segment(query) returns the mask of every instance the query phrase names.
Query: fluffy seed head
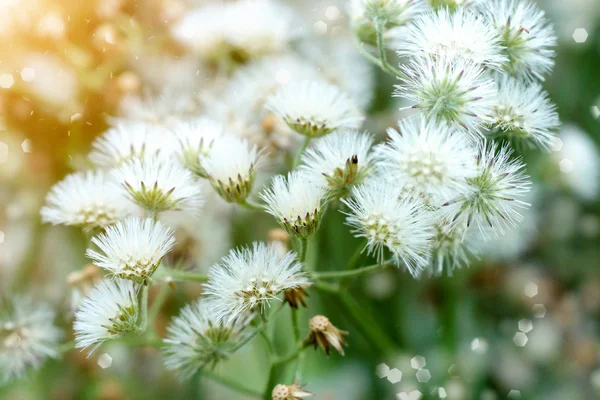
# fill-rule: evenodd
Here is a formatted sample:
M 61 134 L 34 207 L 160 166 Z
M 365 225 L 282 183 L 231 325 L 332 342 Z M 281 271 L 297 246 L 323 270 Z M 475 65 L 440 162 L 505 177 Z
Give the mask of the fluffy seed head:
M 507 146 L 500 147 L 493 144 L 487 145 L 483 144 L 480 149 L 480 153 L 477 159 L 477 165 L 478 171 L 476 175 L 467 179 L 469 189 L 443 205 L 446 218 L 459 226 L 469 227 L 473 222 L 478 227 L 482 235 L 486 237 L 489 230 L 485 228 L 488 224 L 496 235 L 499 233 L 504 234 L 505 229 L 512 227 L 522 220 L 519 210 L 530 206 L 522 200 L 530 189 L 531 184 L 525 172 L 525 166 L 520 158 L 511 158 L 512 150 Z
M 399 121 L 399 132 L 393 129 L 387 131 L 389 139 L 386 143 L 377 147 L 375 152 L 380 173 L 386 180 L 395 185 L 402 187 L 408 194 L 417 196 L 429 203 L 438 202 L 456 191 L 462 191 L 466 185 L 466 178 L 475 174 L 476 170 L 476 148 L 465 140 L 460 134 L 443 125 L 428 123 L 422 118 Z
M 167 329 L 167 336 L 164 340 L 165 344 L 163 348 L 165 366 L 170 370 L 177 371 L 181 379 L 188 379 L 198 370 L 207 367 L 213 367 L 218 363 L 228 358 L 235 350 L 237 344 L 246 337 L 245 329 L 249 320 L 241 318 L 233 322 L 219 321 L 214 318 L 212 310 L 208 307 L 205 301 L 197 301 L 184 307 L 178 316 L 174 317 Z
M 0 384 L 4 384 L 23 376 L 30 370 L 38 368 L 46 359 L 58 357 L 59 353 L 59 341 L 61 337 L 61 332 L 54 324 L 55 312 L 45 304 L 36 304 L 28 297 L 15 296 L 11 298 L 0 298 Z
M 491 25 L 499 32 L 504 53 L 508 60 L 503 69 L 514 77 L 529 79 L 544 79 L 543 76 L 551 71 L 554 65 L 554 52 L 553 48 L 556 44 L 556 38 L 552 27 L 545 15 L 534 3 L 524 0 L 493 0 L 482 4 L 479 8 Z
M 207 156 L 214 141 L 224 135 L 224 127 L 219 123 L 207 118 L 199 118 L 189 122 L 178 122 L 172 129 L 178 142 L 176 149 L 176 153 L 184 167 L 185 167 L 197 175 L 203 178 L 207 177 L 203 164 L 203 158 Z
M 201 186 L 192 173 L 170 158 L 160 157 L 151 157 L 149 158 L 137 158 L 130 161 L 113 171 L 113 176 L 124 188 L 132 201 L 151 212 L 159 212 L 171 210 L 180 211 L 185 211 L 193 215 L 197 214 L 203 203 Z
M 229 202 L 241 202 L 245 200 L 251 192 L 257 166 L 260 161 L 260 153 L 256 146 L 250 146 L 246 140 L 231 135 L 227 135 L 219 138 L 214 141 L 206 158 L 202 161 L 207 175 L 212 185 L 222 198 Z
M 482 17 L 467 9 L 459 9 L 454 12 L 449 11 L 446 7 L 436 11 L 423 14 L 412 23 L 394 32 L 392 40 L 399 56 L 413 56 L 437 58 L 442 57 L 453 59 L 457 58 L 470 61 L 477 65 L 483 66 L 495 69 L 501 69 L 508 60 L 502 51 L 499 34 L 496 29 Z
M 259 195 L 267 203 L 267 212 L 274 216 L 280 224 L 289 234 L 304 238 L 309 236 L 317 230 L 320 224 L 323 205 L 326 199 L 327 191 L 326 187 L 311 180 L 309 176 L 302 172 L 294 171 L 285 176 L 279 175 L 273 179 L 271 187 Z
M 137 299 L 138 286 L 129 280 L 113 279 L 104 279 L 97 287 L 92 290 L 75 315 L 74 328 L 76 344 L 75 348 L 86 348 L 93 345 L 90 353 L 96 350 L 106 340 L 117 338 L 130 333 L 136 333 L 139 309 Z
M 128 279 L 141 284 L 147 281 L 155 271 L 164 255 L 171 250 L 175 242 L 174 233 L 172 229 L 150 219 L 129 218 L 107 228 L 105 232 L 100 234 L 92 239 L 92 243 L 98 247 L 101 253 L 91 249 L 87 250 L 86 255 L 93 260 L 96 265 L 105 269 L 113 275 L 123 279 Z
M 421 0 L 352 0 L 350 4 L 350 16 L 353 29 L 356 34 L 361 41 L 373 45 L 377 45 L 376 32 L 376 24 L 382 24 L 384 30 L 396 28 L 404 25 L 411 21 L 418 14 L 426 10 L 425 3 Z
M 496 95 L 496 87 L 494 81 L 483 76 L 484 70 L 478 65 L 468 60 L 450 59 L 441 57 L 436 59 L 428 58 L 416 58 L 410 64 L 400 67 L 407 77 L 402 78 L 404 84 L 396 86 L 395 96 L 402 97 L 416 104 L 412 106 L 429 121 L 441 125 L 446 124 L 452 128 L 465 131 L 471 137 L 479 137 L 480 131 L 485 123 L 489 122 Z
M 299 262 L 295 253 L 289 252 L 283 255 L 276 246 L 255 242 L 251 248 L 232 249 L 220 263 L 212 267 L 209 272 L 209 280 L 206 286 L 205 293 L 209 295 L 207 301 L 210 305 L 214 318 L 219 321 L 225 321 L 229 323 L 238 319 L 248 312 L 256 310 L 260 311 L 274 299 L 280 300 L 279 295 L 288 289 L 300 288 L 311 283 L 302 271 L 302 266 Z
M 313 146 L 306 150 L 303 156 L 301 169 L 310 177 L 321 185 L 326 186 L 330 196 L 338 198 L 346 196 L 352 188 L 362 182 L 372 169 L 371 156 L 369 152 L 374 138 L 369 133 L 363 133 L 353 130 L 348 130 L 334 133 L 316 141 Z
M 102 170 L 73 173 L 68 175 L 65 179 L 54 185 L 46 197 L 46 204 L 41 210 L 42 220 L 47 223 L 68 225 L 81 227 L 86 230 L 103 228 L 125 217 L 133 212 L 135 208 L 122 193 L 121 189 L 109 173 Z
M 302 135 L 309 137 L 320 137 L 341 128 L 358 128 L 364 119 L 358 112 L 356 107 L 347 95 L 334 86 L 320 81 L 304 81 L 291 83 L 283 87 L 275 94 L 268 98 L 266 107 L 282 118 L 291 129 Z
M 95 165 L 102 168 L 112 168 L 117 167 L 132 159 L 153 156 L 159 153 L 169 154 L 171 149 L 164 144 L 168 143 L 169 133 L 154 125 L 138 122 L 123 122 L 108 130 L 101 136 L 92 143 L 92 150 L 88 156 L 91 162 Z
M 298 383 L 293 383 L 295 384 L 289 385 L 279 384 L 274 387 L 271 394 L 273 400 L 299 400 L 303 398 L 313 396 L 314 394 L 303 390 L 303 385 L 299 385 Z
M 555 137 L 554 131 L 560 124 L 556 108 L 551 102 L 547 94 L 540 85 L 533 83 L 526 85 L 516 79 L 508 77 L 498 79 L 498 92 L 497 103 L 493 110 L 492 132 L 505 136 L 511 140 L 536 145 L 542 149 L 549 150 Z
M 401 188 L 395 185 L 391 185 L 378 179 L 362 184 L 353 191 L 352 198 L 341 200 L 351 209 L 347 214 L 346 223 L 352 227 L 355 236 L 366 238 L 368 253 L 375 254 L 379 262 L 384 262 L 384 248 L 391 253 L 393 262 L 399 266 L 403 264 L 413 276 L 417 277 L 421 269 L 428 264 L 428 253 L 431 236 L 431 220 L 422 203 L 411 198 L 401 197 Z

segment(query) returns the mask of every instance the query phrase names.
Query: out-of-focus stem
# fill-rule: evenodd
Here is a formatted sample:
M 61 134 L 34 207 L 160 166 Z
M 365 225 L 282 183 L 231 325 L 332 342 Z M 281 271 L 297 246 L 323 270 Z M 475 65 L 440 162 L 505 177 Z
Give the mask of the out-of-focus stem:
M 255 203 L 247 199 L 246 199 L 242 202 L 237 203 L 242 207 L 249 210 L 256 211 L 265 211 L 264 207 L 262 205 L 258 204 Z
M 194 272 L 168 268 L 164 267 L 164 274 L 171 278 L 175 281 L 187 281 L 204 282 L 208 282 L 208 276 L 205 274 Z
M 246 387 L 239 383 L 227 378 L 218 375 L 212 372 L 205 368 L 200 374 L 200 376 L 206 377 L 234 391 L 241 394 L 258 398 L 262 398 L 262 394 L 252 389 Z
M 304 152 L 310 143 L 311 137 L 307 136 L 305 138 L 302 146 L 296 155 L 292 168 L 293 169 L 294 169 L 300 164 L 301 158 Z
M 138 326 L 139 331 L 138 334 L 142 334 L 147 331 L 148 321 L 148 297 L 149 285 L 143 285 L 141 290 L 140 299 L 140 305 L 139 328 Z
M 381 264 L 377 263 L 379 264 L 375 264 L 351 270 L 339 271 L 313 272 L 311 275 L 312 278 L 316 280 L 323 279 L 339 279 L 355 277 L 375 271 L 386 268 L 391 264 L 385 263 Z

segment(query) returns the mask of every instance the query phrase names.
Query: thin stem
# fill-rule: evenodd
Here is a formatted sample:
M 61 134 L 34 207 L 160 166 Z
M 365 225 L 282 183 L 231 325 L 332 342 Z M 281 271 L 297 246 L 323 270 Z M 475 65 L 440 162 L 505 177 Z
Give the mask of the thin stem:
M 355 253 L 353 255 L 350 259 L 346 267 L 347 270 L 354 270 L 361 259 L 364 253 L 365 246 L 367 241 L 366 239 L 363 239 L 360 244 L 356 247 Z
M 390 264 L 386 263 L 380 264 L 379 263 L 352 270 L 340 271 L 314 272 L 311 275 L 312 278 L 316 280 L 321 279 L 339 279 L 346 278 L 355 277 L 388 267 Z
M 300 258 L 300 262 L 303 263 L 306 261 L 306 257 L 308 245 L 308 238 L 304 237 L 300 238 L 300 250 L 299 254 Z
M 162 285 L 158 294 L 154 300 L 149 310 L 148 315 L 148 319 L 150 323 L 153 323 L 160 312 L 162 307 L 164 303 L 168 297 L 170 289 L 168 285 Z
M 74 349 L 75 345 L 75 340 L 71 340 L 71 341 L 64 343 L 59 346 L 59 353 L 66 353 Z
M 265 208 L 261 205 L 253 202 L 247 199 L 243 201 L 238 203 L 240 206 L 246 209 L 254 211 L 265 211 Z
M 304 152 L 310 143 L 311 137 L 307 136 L 304 140 L 303 144 L 301 148 L 296 155 L 292 168 L 293 169 L 294 169 L 300 164 L 301 158 Z
M 385 21 L 378 20 L 375 24 L 377 41 L 377 45 L 379 52 L 379 56 L 381 63 L 382 69 L 387 72 L 396 77 L 403 77 L 404 75 L 402 72 L 392 66 L 388 63 L 387 58 L 383 35 L 385 27 Z
M 203 370 L 200 375 L 201 376 L 206 377 L 238 393 L 258 398 L 262 397 L 262 394 L 252 389 L 246 387 L 239 383 L 227 378 L 218 375 L 212 372 L 207 370 Z
M 298 342 L 300 341 L 300 333 L 298 323 L 298 310 L 295 308 L 291 308 L 290 306 L 291 310 L 291 313 L 292 327 L 295 341 Z
M 270 368 L 268 377 L 264 393 L 263 394 L 263 399 L 266 400 L 272 400 L 272 390 L 275 386 L 277 377 L 276 364 L 272 363 Z
M 148 285 L 143 285 L 142 288 L 140 298 L 140 312 L 138 330 L 139 328 L 138 334 L 142 334 L 147 331 L 148 321 L 148 293 L 149 289 Z
M 267 326 L 263 326 L 263 330 L 262 328 L 259 332 L 260 335 L 264 340 L 267 347 L 268 352 L 270 356 L 274 355 L 274 350 L 273 345 L 264 328 Z
M 195 272 L 176 269 L 168 268 L 164 267 L 163 270 L 164 274 L 171 278 L 175 281 L 187 281 L 204 282 L 208 282 L 208 276 L 205 274 Z
M 284 356 L 278 358 L 273 361 L 274 366 L 275 365 L 279 365 L 287 363 L 292 361 L 296 359 L 302 352 L 306 347 L 301 342 L 300 345 L 295 348 L 292 352 Z

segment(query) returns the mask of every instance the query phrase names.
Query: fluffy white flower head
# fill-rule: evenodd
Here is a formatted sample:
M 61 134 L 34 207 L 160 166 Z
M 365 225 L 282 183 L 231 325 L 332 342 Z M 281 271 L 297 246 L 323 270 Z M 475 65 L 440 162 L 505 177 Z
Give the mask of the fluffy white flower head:
M 472 137 L 478 137 L 484 124 L 490 120 L 496 94 L 496 87 L 493 80 L 483 77 L 483 68 L 470 61 L 456 59 L 452 60 L 440 57 L 435 59 L 429 58 L 417 58 L 407 65 L 400 67 L 406 76 L 403 80 L 403 84 L 396 86 L 395 96 L 402 97 L 416 104 L 412 106 L 429 121 L 439 124 L 446 124 L 450 127 L 464 131 Z
M 131 281 L 118 279 L 104 279 L 97 287 L 92 290 L 75 315 L 74 328 L 76 348 L 86 348 L 93 345 L 91 352 L 95 351 L 104 341 L 120 337 L 130 333 L 137 333 L 138 329 L 137 325 L 139 310 L 137 299 L 138 286 Z
M 475 161 L 477 153 L 476 148 L 455 131 L 443 125 L 427 123 L 422 117 L 399 122 L 399 132 L 391 128 L 387 131 L 389 139 L 385 144 L 377 146 L 376 151 L 377 164 L 381 176 L 392 184 L 403 188 L 408 194 L 418 196 L 427 203 L 435 202 L 439 205 L 439 200 L 447 198 L 450 194 L 464 190 L 466 183 L 466 178 L 472 176 L 476 173 L 476 166 Z
M 114 177 L 125 189 L 132 201 L 151 212 L 159 212 L 171 210 L 181 210 L 196 215 L 203 203 L 202 188 L 199 182 L 190 171 L 184 168 L 177 161 L 164 157 L 153 157 L 149 158 L 135 158 L 112 172 Z
M 499 69 L 507 62 L 507 58 L 502 52 L 499 33 L 481 16 L 463 8 L 450 12 L 446 7 L 436 11 L 423 14 L 411 24 L 405 26 L 394 33 L 392 40 L 399 56 L 445 57 L 449 59 L 455 58 L 468 60 L 478 65 Z
M 316 141 L 313 147 L 308 148 L 302 158 L 302 169 L 316 182 L 327 187 L 330 195 L 334 197 L 345 197 L 353 186 L 360 184 L 372 169 L 371 156 L 369 152 L 374 138 L 369 133 L 363 133 L 353 130 L 346 130 L 333 133 Z
M 176 23 L 172 30 L 172 34 L 176 40 L 190 48 L 207 62 L 216 64 L 224 58 L 238 63 L 246 61 L 250 59 L 284 50 L 289 40 L 295 36 L 292 27 L 292 16 L 289 10 L 271 0 L 243 0 L 230 3 L 204 5 L 189 13 Z
M 318 229 L 321 219 L 322 210 L 327 193 L 326 187 L 313 181 L 306 173 L 296 171 L 288 173 L 287 178 L 281 175 L 274 177 L 271 187 L 259 195 L 267 203 L 267 212 L 274 216 L 282 227 L 290 234 L 303 238 L 308 237 Z
M 202 162 L 202 158 L 207 156 L 210 148 L 215 140 L 224 135 L 224 128 L 220 123 L 208 118 L 202 117 L 191 121 L 180 122 L 172 127 L 172 129 L 178 142 L 176 149 L 176 153 L 183 165 L 195 174 L 206 179 L 206 173 Z
M 376 24 L 382 24 L 382 29 L 386 30 L 402 26 L 409 22 L 418 14 L 426 10 L 425 4 L 423 0 L 352 0 L 350 3 L 350 13 L 351 23 L 356 34 L 361 41 L 373 45 L 377 45 L 376 32 Z
M 473 222 L 479 229 L 483 237 L 487 237 L 490 230 L 497 234 L 503 234 L 507 228 L 513 227 L 523 219 L 518 210 L 526 208 L 530 205 L 523 201 L 525 195 L 529 192 L 531 184 L 525 172 L 525 166 L 520 158 L 511 158 L 512 150 L 507 146 L 500 147 L 493 144 L 483 144 L 480 149 L 480 153 L 477 159 L 478 173 L 473 177 L 467 178 L 468 190 L 443 205 L 445 217 L 460 226 L 470 227 Z
M 73 173 L 52 187 L 46 198 L 46 204 L 41 210 L 42 221 L 56 225 L 61 224 L 81 227 L 87 230 L 105 227 L 127 216 L 133 211 L 133 207 L 109 173 L 102 170 Z
M 540 85 L 533 83 L 526 85 L 516 79 L 508 77 L 499 78 L 497 104 L 494 108 L 492 128 L 495 132 L 516 141 L 534 144 L 543 149 L 549 150 L 556 136 L 554 131 L 560 124 L 556 108 L 551 102 L 547 94 Z
M 290 128 L 300 134 L 309 137 L 320 137 L 341 128 L 358 128 L 364 119 L 358 112 L 356 107 L 347 95 L 334 86 L 323 82 L 315 81 L 292 82 L 281 88 L 276 94 L 269 97 L 266 106 L 285 121 Z
M 168 136 L 168 132 L 150 124 L 139 122 L 121 122 L 120 124 L 108 130 L 101 136 L 96 139 L 92 144 L 92 150 L 88 156 L 91 162 L 98 167 L 107 168 L 112 168 L 117 167 L 130 160 L 136 158 L 141 158 L 169 152 L 168 146 L 165 148 Z
M 427 268 L 431 275 L 436 276 L 442 276 L 445 270 L 448 276 L 451 276 L 453 271 L 468 264 L 469 257 L 476 254 L 472 241 L 465 237 L 465 226 L 456 226 L 446 219 L 442 218 L 433 223 L 433 236 L 431 242 L 431 251 L 432 255 L 429 267 Z
M 277 247 L 259 242 L 254 242 L 251 248 L 232 249 L 223 259 L 220 263 L 212 267 L 209 272 L 209 280 L 206 286 L 205 293 L 209 295 L 207 300 L 210 305 L 212 314 L 216 320 L 231 322 L 236 320 L 248 312 L 257 309 L 261 310 L 285 291 L 298 289 L 311 283 L 302 271 L 302 266 L 293 252 L 282 255 Z
M 54 358 L 59 356 L 59 341 L 61 337 L 61 332 L 54 324 L 55 312 L 45 304 L 35 304 L 30 298 L 18 296 L 10 299 L 6 298 L 0 300 L 0 384 L 4 384 L 23 376 L 31 369 L 36 369 L 48 358 Z
M 226 359 L 234 351 L 236 346 L 246 336 L 244 329 L 250 320 L 241 318 L 235 321 L 220 321 L 215 318 L 213 312 L 207 305 L 207 301 L 197 301 L 184 307 L 178 316 L 174 317 L 167 329 L 167 336 L 164 340 L 165 345 L 163 349 L 166 367 L 170 370 L 175 370 L 183 380 L 189 378 L 199 369 L 215 366 L 219 362 Z
M 232 135 L 226 135 L 214 140 L 206 158 L 202 161 L 206 173 L 212 185 L 217 191 L 222 198 L 229 202 L 243 202 L 251 192 L 257 166 L 260 161 L 260 154 L 256 145 L 250 146 L 247 140 L 236 137 Z
M 91 249 L 87 250 L 86 255 L 93 260 L 96 265 L 105 269 L 113 275 L 123 279 L 129 279 L 141 284 L 148 280 L 155 271 L 164 255 L 171 250 L 175 242 L 173 230 L 159 222 L 155 222 L 151 219 L 129 218 L 107 228 L 105 232 L 100 234 L 92 239 L 92 243 L 98 247 L 101 253 Z
M 504 70 L 517 78 L 534 79 L 543 79 L 544 75 L 550 72 L 554 65 L 554 52 L 553 48 L 556 44 L 556 38 L 552 27 L 542 11 L 532 2 L 524 0 L 493 0 L 481 4 L 480 8 L 485 17 L 489 22 L 499 33 L 501 37 L 501 44 L 508 59 L 508 63 L 504 66 Z
M 387 183 L 381 180 L 372 180 L 356 188 L 353 192 L 352 198 L 341 200 L 351 209 L 347 214 L 346 223 L 354 228 L 355 236 L 366 238 L 368 254 L 375 254 L 379 262 L 384 262 L 384 249 L 388 249 L 396 266 L 404 265 L 413 276 L 417 277 L 421 271 L 428 263 L 431 234 L 431 220 L 420 202 L 408 197 L 401 197 L 401 188 Z

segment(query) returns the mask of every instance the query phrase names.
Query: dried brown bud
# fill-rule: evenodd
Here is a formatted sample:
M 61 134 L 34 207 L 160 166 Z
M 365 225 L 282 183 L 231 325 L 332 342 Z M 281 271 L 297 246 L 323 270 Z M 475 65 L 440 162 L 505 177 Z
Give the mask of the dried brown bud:
M 297 383 L 295 383 L 291 385 L 278 384 L 273 390 L 272 393 L 272 400 L 298 400 L 305 397 L 309 397 L 315 394 L 302 390 L 304 386 Z
M 305 289 L 309 286 L 299 286 L 294 288 L 288 289 L 284 291 L 284 295 L 285 301 L 289 303 L 292 308 L 297 309 L 299 304 L 306 308 L 307 306 L 304 298 L 309 296 Z
M 346 331 L 340 330 L 331 323 L 327 317 L 319 315 L 312 318 L 309 323 L 310 332 L 309 336 L 305 339 L 305 344 L 312 344 L 316 348 L 318 345 L 322 347 L 328 356 L 330 353 L 330 345 L 334 347 L 341 355 L 344 355 L 344 351 L 342 346 L 347 344 L 343 336 L 349 333 Z

